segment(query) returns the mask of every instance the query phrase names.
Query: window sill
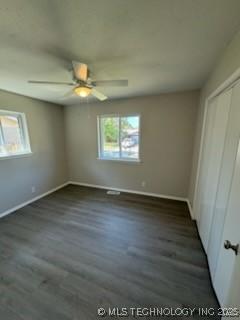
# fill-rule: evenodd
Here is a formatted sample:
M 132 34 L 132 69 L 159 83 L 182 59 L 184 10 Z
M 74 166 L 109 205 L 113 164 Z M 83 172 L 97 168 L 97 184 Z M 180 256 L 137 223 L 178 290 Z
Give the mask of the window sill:
M 26 157 L 30 156 L 34 153 L 30 152 L 25 152 L 23 153 L 13 154 L 9 155 L 11 154 L 4 155 L 0 155 L 0 160 L 3 160 L 12 159 Z
M 133 159 L 135 160 L 125 159 L 120 159 L 108 158 L 104 158 L 98 157 L 97 160 L 109 161 L 122 163 L 129 164 L 139 164 L 142 162 L 139 158 L 138 160 Z

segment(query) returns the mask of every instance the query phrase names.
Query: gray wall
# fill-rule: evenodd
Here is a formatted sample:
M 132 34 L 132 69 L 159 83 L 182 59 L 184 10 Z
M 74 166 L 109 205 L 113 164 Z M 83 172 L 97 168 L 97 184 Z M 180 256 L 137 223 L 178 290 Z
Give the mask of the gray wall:
M 26 114 L 32 150 L 33 154 L 29 156 L 20 158 L 4 159 L 0 160 L 0 213 L 31 199 L 67 181 L 67 175 L 65 154 L 64 127 L 64 116 L 63 107 L 14 94 L 2 91 L 0 91 L 0 109 L 22 112 Z M 31 191 L 32 186 L 35 186 L 36 191 L 33 195 Z
M 196 118 L 199 95 L 198 90 L 181 93 L 165 94 L 157 96 L 117 100 L 102 103 L 82 104 L 65 107 L 65 114 L 66 138 L 70 180 L 78 182 L 121 188 L 181 197 L 187 197 L 188 193 L 192 157 Z M 97 115 L 114 113 L 121 114 L 128 114 L 137 113 L 141 114 L 142 131 L 141 144 L 142 164 L 133 164 L 101 160 L 97 160 Z M 142 180 L 146 182 L 145 189 L 141 185 Z
M 199 156 L 200 142 L 204 110 L 204 104 L 207 97 L 216 89 L 237 70 L 240 66 L 240 32 L 238 32 L 233 39 L 228 45 L 225 50 L 222 54 L 215 68 L 210 75 L 208 80 L 202 90 L 200 100 L 200 105 L 198 113 L 198 117 L 196 129 L 196 133 L 194 147 L 194 151 L 192 169 L 189 192 L 189 199 L 191 203 L 193 203 L 194 193 L 194 188 L 196 179 L 198 159 Z

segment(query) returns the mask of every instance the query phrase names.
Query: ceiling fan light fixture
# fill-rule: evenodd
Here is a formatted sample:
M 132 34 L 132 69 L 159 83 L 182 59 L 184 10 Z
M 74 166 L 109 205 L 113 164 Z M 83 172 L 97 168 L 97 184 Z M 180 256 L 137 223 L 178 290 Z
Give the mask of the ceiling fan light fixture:
M 91 92 L 92 89 L 84 86 L 78 86 L 80 87 L 76 87 L 74 90 L 74 91 L 78 96 L 83 97 L 83 98 L 88 96 Z

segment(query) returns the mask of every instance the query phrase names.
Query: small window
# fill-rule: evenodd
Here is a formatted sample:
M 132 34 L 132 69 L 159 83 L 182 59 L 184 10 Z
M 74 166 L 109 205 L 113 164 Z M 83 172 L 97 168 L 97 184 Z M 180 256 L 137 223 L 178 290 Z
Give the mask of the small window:
M 0 110 L 0 157 L 7 157 L 12 156 L 29 153 L 31 152 L 30 147 L 28 136 L 26 121 L 25 115 L 21 113 L 12 112 L 10 111 Z
M 115 115 L 112 116 L 104 115 L 98 117 L 99 147 L 99 159 L 116 160 L 120 160 L 139 161 L 139 153 L 140 131 L 140 116 L 138 115 L 121 116 Z

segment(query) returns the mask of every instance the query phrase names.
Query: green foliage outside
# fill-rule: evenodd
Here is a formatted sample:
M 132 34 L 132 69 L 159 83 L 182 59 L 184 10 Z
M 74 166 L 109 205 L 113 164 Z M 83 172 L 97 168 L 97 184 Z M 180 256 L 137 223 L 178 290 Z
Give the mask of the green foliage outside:
M 107 143 L 116 143 L 118 142 L 119 132 L 119 127 L 118 118 L 104 118 L 103 121 L 103 126 L 104 130 L 105 140 Z M 128 122 L 127 118 L 122 118 L 121 121 L 121 126 L 123 130 L 130 129 L 132 129 L 132 127 L 130 123 Z

